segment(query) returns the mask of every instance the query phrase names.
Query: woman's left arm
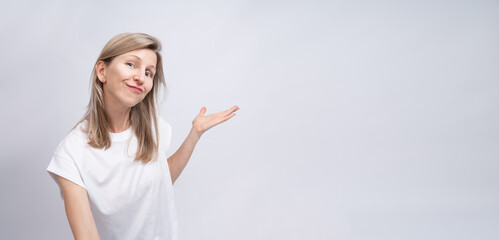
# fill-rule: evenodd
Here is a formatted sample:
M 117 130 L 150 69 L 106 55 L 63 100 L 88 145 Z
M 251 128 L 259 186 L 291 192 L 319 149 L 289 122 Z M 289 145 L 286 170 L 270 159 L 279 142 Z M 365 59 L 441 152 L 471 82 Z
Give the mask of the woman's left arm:
M 179 176 L 185 167 L 190 158 L 195 147 L 200 138 L 204 132 L 213 127 L 235 116 L 235 111 L 239 110 L 239 107 L 236 105 L 229 109 L 224 111 L 205 116 L 206 109 L 207 108 L 203 107 L 200 112 L 193 121 L 191 130 L 186 138 L 180 147 L 173 155 L 168 158 L 168 163 L 170 171 L 172 183 L 173 184 Z

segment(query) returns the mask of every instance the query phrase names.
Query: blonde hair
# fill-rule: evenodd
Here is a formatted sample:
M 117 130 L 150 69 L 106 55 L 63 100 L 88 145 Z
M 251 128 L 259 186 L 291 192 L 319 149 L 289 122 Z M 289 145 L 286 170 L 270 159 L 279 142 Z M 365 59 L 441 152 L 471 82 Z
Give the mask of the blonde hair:
M 149 49 L 155 52 L 157 57 L 156 72 L 153 79 L 153 87 L 143 100 L 131 108 L 129 119 L 133 134 L 137 137 L 138 145 L 135 160 L 145 163 L 157 159 L 159 138 L 158 133 L 158 125 L 156 117 L 156 104 L 159 87 L 159 83 L 166 87 L 162 65 L 162 59 L 160 54 L 161 44 L 158 39 L 149 35 L 142 33 L 123 33 L 115 36 L 105 45 L 98 58 L 95 64 L 101 60 L 107 65 L 117 56 L 130 51 L 141 49 Z M 73 129 L 80 123 L 86 120 L 86 128 L 81 130 L 87 134 L 88 140 L 87 144 L 94 148 L 107 150 L 111 145 L 111 139 L 109 133 L 109 124 L 104 110 L 103 93 L 103 84 L 98 78 L 94 66 L 91 77 L 91 97 L 86 112 L 81 120 L 77 123 Z M 154 124 L 154 130 L 157 141 L 154 141 L 152 124 Z

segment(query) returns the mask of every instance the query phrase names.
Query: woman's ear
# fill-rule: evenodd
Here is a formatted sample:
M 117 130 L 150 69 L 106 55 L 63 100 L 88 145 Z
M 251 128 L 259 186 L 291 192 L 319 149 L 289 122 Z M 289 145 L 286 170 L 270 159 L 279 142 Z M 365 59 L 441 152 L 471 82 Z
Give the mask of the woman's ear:
M 106 73 L 107 67 L 105 63 L 101 60 L 100 60 L 96 63 L 95 67 L 95 71 L 98 78 L 102 83 L 105 83 L 106 81 Z

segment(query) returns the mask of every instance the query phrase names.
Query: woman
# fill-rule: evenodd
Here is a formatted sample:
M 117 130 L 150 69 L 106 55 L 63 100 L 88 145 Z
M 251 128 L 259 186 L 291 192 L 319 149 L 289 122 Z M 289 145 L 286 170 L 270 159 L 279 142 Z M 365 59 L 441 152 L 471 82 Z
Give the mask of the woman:
M 166 152 L 170 145 L 172 126 L 156 113 L 156 98 L 160 84 L 165 85 L 160 52 L 162 44 L 155 38 L 143 33 L 124 33 L 114 37 L 104 47 L 93 69 L 91 97 L 84 116 L 61 142 L 56 149 L 47 170 L 51 177 L 58 183 L 65 206 L 66 214 L 75 239 L 179 239 L 178 226 L 173 195 L 173 184 L 186 165 L 198 140 L 205 131 L 231 118 L 239 108 L 235 106 L 225 111 L 209 115 L 204 115 L 207 108 L 203 107 L 192 123 L 192 128 L 184 142 L 174 154 L 167 159 Z

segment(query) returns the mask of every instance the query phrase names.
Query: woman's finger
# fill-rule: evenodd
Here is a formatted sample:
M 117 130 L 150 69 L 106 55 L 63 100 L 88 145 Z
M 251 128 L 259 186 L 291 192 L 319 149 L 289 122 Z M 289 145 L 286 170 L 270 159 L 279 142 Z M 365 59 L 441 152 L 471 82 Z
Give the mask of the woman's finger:
M 240 108 L 236 105 L 233 106 L 233 107 L 229 109 L 224 111 L 226 113 L 230 113 L 238 110 Z
M 201 109 L 199 114 L 197 114 L 201 116 L 204 115 L 206 111 L 206 107 L 203 106 Z
M 219 123 L 222 123 L 226 121 L 236 115 L 235 113 L 232 113 L 228 115 L 224 117 L 223 117 Z

